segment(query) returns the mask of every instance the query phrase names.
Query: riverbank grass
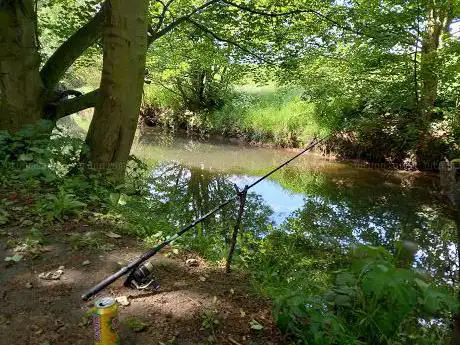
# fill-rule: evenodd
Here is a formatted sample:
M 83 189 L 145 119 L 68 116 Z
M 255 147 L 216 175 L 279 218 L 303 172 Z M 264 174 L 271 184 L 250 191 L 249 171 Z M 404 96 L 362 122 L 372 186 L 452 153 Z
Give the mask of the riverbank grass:
M 280 88 L 272 86 L 258 87 L 250 85 L 237 87 L 231 101 L 227 102 L 222 109 L 212 112 L 209 116 L 209 121 L 214 130 L 221 133 L 246 137 L 247 139 L 257 142 L 272 142 L 280 146 L 295 146 L 304 144 L 322 129 L 315 119 L 315 106 L 301 99 L 302 91 L 297 88 Z
M 314 136 L 327 131 L 319 123 L 316 118 L 315 105 L 302 99 L 302 90 L 296 87 L 258 86 L 250 84 L 236 86 L 233 92 L 227 96 L 222 107 L 198 115 L 189 113 L 182 115 L 177 114 L 181 112 L 178 98 L 170 91 L 154 86 L 146 87 L 144 97 L 144 107 L 160 109 L 158 120 L 161 124 L 178 128 L 185 127 L 194 131 L 198 131 L 210 134 L 217 134 L 232 137 L 239 137 L 255 143 L 272 143 L 279 146 L 285 147 L 302 146 Z

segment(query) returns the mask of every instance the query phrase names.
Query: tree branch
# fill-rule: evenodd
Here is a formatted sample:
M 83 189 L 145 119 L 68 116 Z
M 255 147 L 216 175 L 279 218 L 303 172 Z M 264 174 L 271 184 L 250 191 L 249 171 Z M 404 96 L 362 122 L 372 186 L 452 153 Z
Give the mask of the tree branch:
M 263 10 L 259 9 L 236 3 L 232 1 L 228 0 L 220 0 L 226 4 L 238 8 L 243 11 L 262 16 L 271 17 L 276 17 L 289 16 L 308 13 L 314 15 L 319 18 L 332 24 L 338 28 L 342 29 L 355 34 L 359 36 L 363 36 L 375 39 L 378 39 L 373 36 L 352 28 L 352 27 L 343 24 L 318 11 L 311 9 L 297 9 L 285 12 L 267 12 Z
M 46 118 L 52 120 L 56 121 L 61 118 L 95 106 L 99 98 L 99 88 L 90 92 L 74 98 L 64 100 L 57 103 L 52 103 L 47 105 L 45 110 Z
M 47 79 L 47 85 L 55 86 L 65 72 L 80 55 L 93 43 L 100 37 L 104 23 L 104 12 L 102 10 L 97 13 L 95 17 L 66 41 L 58 49 L 46 63 L 41 72 L 42 78 Z M 99 96 L 99 89 L 75 98 L 65 100 L 58 103 L 51 103 L 47 105 L 45 111 L 48 115 L 47 118 L 56 120 L 60 118 L 77 112 L 95 106 Z M 165 35 L 192 16 L 202 11 L 220 0 L 211 0 L 196 8 L 186 15 L 180 17 L 162 29 L 152 34 L 148 39 L 148 45 L 150 45 L 156 40 Z M 57 69 L 52 63 L 59 65 Z M 62 59 L 66 62 L 63 63 L 58 59 Z M 86 43 L 83 48 L 82 41 Z
M 171 88 L 165 85 L 161 82 L 159 81 L 155 81 L 153 82 L 157 84 L 158 85 L 159 85 L 165 89 L 178 96 L 182 97 L 182 95 Z
M 53 90 L 64 74 L 77 58 L 83 54 L 85 50 L 95 43 L 101 36 L 104 23 L 104 11 L 102 8 L 93 18 L 68 38 L 53 54 L 47 61 L 40 71 L 40 74 L 44 85 L 47 90 Z
M 157 0 L 163 7 L 162 13 L 160 14 L 157 25 L 156 26 L 154 30 L 150 25 L 149 29 L 149 31 L 152 35 L 153 34 L 159 30 L 163 24 L 167 12 L 170 6 L 174 0 L 170 0 L 166 3 L 165 3 L 161 0 Z
M 174 21 L 162 29 L 151 33 L 151 34 L 148 38 L 148 46 L 149 46 L 155 41 L 168 33 L 178 26 L 180 24 L 184 22 L 188 19 L 192 17 L 194 15 L 202 11 L 213 4 L 218 2 L 220 0 L 211 0 L 196 8 L 188 14 L 178 18 Z
M 94 17 L 66 40 L 52 55 L 41 69 L 40 74 L 46 89 L 54 89 L 54 88 L 67 70 L 84 51 L 93 44 L 101 37 L 104 23 L 104 11 L 103 7 Z M 181 17 L 171 23 L 161 30 L 156 30 L 150 27 L 151 34 L 148 39 L 148 45 L 152 44 L 154 41 L 168 33 L 187 19 L 205 9 L 220 0 L 211 0 L 196 8 L 188 14 Z M 163 19 L 159 21 L 158 29 L 163 23 L 165 13 L 169 6 L 174 0 L 169 0 L 165 5 L 163 13 Z
M 275 17 L 288 16 L 297 14 L 308 13 L 320 14 L 322 17 L 322 14 L 313 10 L 304 10 L 296 9 L 291 11 L 283 12 L 268 12 L 258 9 L 250 7 L 240 4 L 227 0 L 222 0 L 222 2 L 226 4 L 240 9 L 247 12 L 263 16 L 271 17 Z
M 247 48 L 234 41 L 219 36 L 202 24 L 192 19 L 188 18 L 187 21 L 191 23 L 204 32 L 208 34 L 218 41 L 223 42 L 230 44 L 247 53 L 258 60 L 269 64 L 273 64 L 273 62 L 266 59 L 253 52 Z
M 70 90 L 59 91 L 61 92 L 56 92 L 57 100 L 60 101 L 66 99 L 70 96 L 78 97 L 83 95 L 82 94 L 80 91 L 69 89 Z
M 227 0 L 221 0 L 226 4 L 240 9 L 247 12 L 258 15 L 269 17 L 277 17 L 288 16 L 307 13 L 312 14 L 341 28 L 355 33 L 359 33 L 357 31 L 336 21 L 325 15 L 315 10 L 309 9 L 297 9 L 285 12 L 266 12 L 262 10 L 250 7 L 240 4 Z

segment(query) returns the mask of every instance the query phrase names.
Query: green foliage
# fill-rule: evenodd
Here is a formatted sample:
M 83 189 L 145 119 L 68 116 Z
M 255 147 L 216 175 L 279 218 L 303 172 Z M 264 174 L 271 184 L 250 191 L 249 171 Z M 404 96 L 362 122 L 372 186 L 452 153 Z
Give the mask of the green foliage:
M 130 316 L 125 319 L 124 318 L 123 325 L 136 332 L 140 332 L 144 330 L 148 327 L 148 324 L 143 320 L 134 316 Z
M 454 227 L 437 210 L 429 208 L 419 195 L 423 190 L 403 188 L 399 183 L 382 184 L 378 174 L 376 179 L 365 180 L 366 175 L 358 175 L 356 179 L 332 180 L 318 171 L 306 176 L 304 171 L 296 167 L 290 167 L 274 175 L 273 179 L 291 191 L 305 194 L 305 205 L 278 227 L 270 219 L 271 209 L 259 195 L 249 193 L 233 266 L 248 273 L 255 293 L 274 299 L 275 311 L 280 327 L 300 343 L 317 344 L 441 344 L 448 336 L 448 323 L 457 306 L 451 290 L 443 288 L 452 276 L 453 268 L 446 269 L 445 255 L 449 255 L 448 244 L 455 242 Z M 15 243 L 29 252 L 43 243 L 42 225 L 48 222 L 85 217 L 112 225 L 117 233 L 126 232 L 143 239 L 149 247 L 160 243 L 179 229 L 234 195 L 234 188 L 227 175 L 170 163 L 158 164 L 153 171 L 133 156 L 129 163 L 125 183 L 115 186 L 108 177 L 77 161 L 84 147 L 82 140 L 68 138 L 65 131 L 30 129 L 13 135 L 3 134 L 1 139 L 8 143 L 0 152 L 4 160 L 2 180 L 3 188 L 19 183 L 21 192 L 33 194 L 35 201 L 29 215 L 39 218 L 39 226 L 27 221 L 27 226 L 34 225 L 24 243 Z M 227 207 L 174 242 L 174 249 L 197 252 L 207 259 L 217 262 L 226 256 L 230 237 L 237 211 L 237 207 Z M 107 234 L 92 231 L 83 233 L 68 233 L 65 237 L 73 249 L 111 250 L 113 246 L 107 242 Z M 213 310 L 202 315 L 202 327 L 213 332 L 217 318 Z M 422 254 L 413 249 L 408 256 L 404 242 L 406 238 L 416 241 L 422 249 Z M 255 320 L 248 325 L 256 332 L 264 326 Z M 4 222 L 10 222 L 10 213 L 1 214 Z M 431 271 L 432 277 L 410 267 Z M 386 249 L 361 244 L 384 245 Z M 208 342 L 215 342 L 215 335 L 211 334 Z M 419 255 L 414 263 L 415 251 Z
M 460 152 L 459 77 L 460 48 L 457 35 L 437 37 L 441 44 L 427 54 L 429 12 L 443 12 L 446 2 L 406 1 L 263 1 L 215 2 L 205 10 L 199 11 L 152 45 L 148 58 L 143 112 L 155 126 L 242 137 L 254 142 L 270 142 L 282 146 L 302 146 L 313 137 L 338 129 L 342 131 L 328 142 L 328 148 L 345 157 L 359 158 L 413 168 L 424 160 L 430 163 L 457 158 Z M 304 344 L 442 344 L 448 339 L 448 323 L 458 306 L 448 290 L 441 288 L 453 279 L 449 246 L 457 240 L 453 225 L 432 208 L 404 189 L 379 191 L 380 180 L 357 186 L 347 176 L 334 183 L 321 174 L 301 175 L 292 168 L 272 177 L 283 186 L 306 195 L 305 205 L 279 227 L 270 222 L 271 211 L 259 196 L 250 193 L 234 264 L 249 272 L 256 292 L 274 299 L 279 326 Z M 126 180 L 118 186 L 106 175 L 79 161 L 87 149 L 84 142 L 45 122 L 12 134 L 0 133 L 1 187 L 15 188 L 34 197 L 31 216 L 41 216 L 43 222 L 62 221 L 69 217 L 91 216 L 144 239 L 149 246 L 154 246 L 235 193 L 226 176 L 174 164 L 159 165 L 153 177 L 145 164 L 133 157 L 128 165 Z M 44 58 L 93 15 L 102 1 L 37 1 L 40 53 Z M 173 245 L 202 254 L 206 258 L 217 262 L 225 256 L 237 209 L 228 207 L 176 241 Z M 65 86 L 85 90 L 99 86 L 101 50 L 100 41 L 79 58 L 63 80 Z M 152 35 L 203 4 L 199 1 L 175 0 L 165 8 L 161 1 L 151 2 Z M 70 234 L 68 240 L 74 248 L 110 249 L 101 233 Z M 432 80 L 438 86 L 434 107 L 423 104 L 423 87 Z M 415 240 L 423 250 L 404 257 L 404 239 Z M 37 228 L 29 233 L 25 245 L 40 245 L 44 238 Z M 202 327 L 213 330 L 217 315 L 210 311 L 202 315 Z M 0 225 L 9 224 L 13 212 L 0 210 Z M 258 331 L 263 326 L 253 319 L 249 327 Z M 454 1 L 452 18 L 458 15 L 459 3 Z M 431 271 L 432 278 L 409 267 Z M 88 128 L 88 118 L 77 120 Z
M 7 223 L 8 222 L 8 218 L 9 214 L 7 211 L 0 209 L 0 225 L 3 225 Z
M 211 309 L 207 309 L 206 311 L 205 309 L 201 315 L 202 321 L 202 327 L 206 329 L 212 329 L 219 323 L 217 317 L 216 313 L 212 310 Z
M 17 254 L 14 255 L 10 257 L 10 256 L 5 257 L 4 261 L 9 262 L 11 261 L 16 263 L 22 260 L 24 256 Z
M 45 152 L 45 148 L 49 142 L 49 138 L 52 128 L 52 124 L 47 121 L 42 121 L 36 126 L 28 126 L 20 130 L 14 135 L 4 131 L 0 132 L 0 141 L 1 145 L 0 158 L 3 163 L 15 161 L 20 162 L 31 162 L 36 160 L 40 160 Z
M 120 215 L 124 222 L 120 225 L 123 229 L 144 239 L 150 244 L 157 244 L 163 239 L 176 233 L 178 229 L 190 223 L 211 209 L 234 195 L 234 186 L 223 177 L 200 169 L 192 169 L 176 164 L 163 164 L 157 166 L 156 174 L 150 181 L 149 187 L 151 195 L 147 196 L 137 197 L 124 196 L 114 207 L 114 213 Z M 177 240 L 176 244 L 188 249 L 199 253 L 208 259 L 218 261 L 225 257 L 227 253 L 227 246 L 236 215 L 237 209 L 229 207 L 221 210 L 217 215 L 198 225 L 194 229 Z M 260 197 L 250 193 L 247 202 L 247 217 L 244 218 L 243 227 L 249 230 L 242 241 L 250 241 L 251 236 L 263 236 L 267 231 L 268 218 L 271 212 L 267 207 L 263 205 Z
M 244 87 L 220 110 L 210 114 L 208 118 L 211 128 L 221 133 L 245 137 L 252 141 L 261 142 L 271 141 L 280 146 L 299 146 L 303 145 L 324 129 L 315 120 L 314 115 L 315 109 L 313 104 L 301 100 L 302 91 L 297 88 L 276 88 L 271 87 L 255 88 Z
M 84 233 L 71 233 L 67 234 L 67 240 L 71 248 L 76 249 L 90 249 L 103 251 L 107 251 L 112 250 L 114 246 L 107 242 L 106 238 L 104 238 L 103 234 L 95 232 L 88 232 Z
M 305 145 L 315 136 L 327 133 L 332 128 L 318 122 L 315 113 L 315 105 L 302 100 L 302 89 L 291 87 L 280 88 L 271 86 L 259 87 L 247 85 L 238 88 L 236 92 L 229 92 L 225 97 L 224 105 L 220 109 L 204 112 L 195 113 L 187 112 L 180 116 L 181 101 L 168 91 L 161 90 L 157 88 L 148 87 L 149 95 L 154 89 L 156 100 L 145 102 L 149 103 L 158 104 L 158 108 L 154 109 L 159 124 L 173 128 L 186 128 L 193 131 L 245 138 L 249 141 L 260 143 L 271 143 L 281 146 L 289 147 Z
M 64 189 L 60 188 L 57 194 L 49 194 L 44 196 L 44 199 L 40 200 L 37 206 L 37 211 L 41 214 L 45 215 L 51 219 L 63 220 L 63 217 L 71 215 L 78 215 L 81 210 L 88 205 L 82 202 L 77 200 L 75 195 L 67 192 Z
M 264 328 L 260 323 L 253 319 L 252 319 L 250 323 L 250 328 L 257 331 L 263 330 Z
M 189 26 L 173 36 L 162 39 L 156 43 L 154 53 L 150 55 L 147 65 L 149 72 L 148 79 L 159 92 L 168 94 L 179 102 L 180 108 L 175 111 L 185 111 L 200 112 L 215 109 L 221 107 L 227 93 L 230 89 L 230 82 L 238 77 L 238 70 L 244 68 L 229 62 L 233 47 L 224 47 L 209 39 L 204 38 L 199 35 L 199 30 Z M 151 107 L 160 106 L 159 99 L 149 99 Z
M 321 294 L 307 296 L 295 294 L 286 296 L 277 301 L 278 324 L 285 330 L 294 334 L 306 344 L 428 344 L 443 343 L 448 334 L 449 326 L 438 319 L 443 315 L 447 315 L 457 309 L 457 302 L 450 294 L 435 286 L 424 281 L 423 277 L 411 270 L 396 267 L 390 254 L 382 248 L 372 247 L 360 247 L 355 250 L 351 266 L 335 274 L 334 282 L 330 287 L 322 289 Z
M 404 169 L 434 165 L 445 157 L 452 159 L 459 153 L 458 69 L 459 53 L 458 35 L 445 33 L 438 37 L 440 44 L 433 52 L 427 53 L 429 13 L 447 11 L 446 2 L 433 3 L 414 1 L 346 2 L 292 1 L 288 4 L 270 0 L 242 4 L 217 1 L 191 17 L 166 35 L 160 35 L 151 45 L 148 53 L 143 114 L 148 124 L 208 134 L 213 133 L 243 137 L 253 142 L 268 142 L 283 146 L 303 146 L 311 137 L 338 129 L 340 133 L 328 142 L 328 148 L 340 156 L 401 165 Z M 42 55 L 47 56 L 66 38 L 94 14 L 101 1 L 39 1 L 39 21 Z M 66 86 L 87 91 L 99 85 L 101 53 L 98 43 L 86 52 L 69 72 L 63 82 Z M 152 2 L 150 8 L 152 37 L 203 3 L 195 1 L 173 1 L 166 7 L 160 2 Z M 436 106 L 428 108 L 422 103 L 426 74 L 436 79 Z M 264 89 L 251 92 L 252 82 L 262 85 L 269 83 L 277 85 L 276 91 Z M 456 18 L 459 4 L 454 1 L 449 18 Z M 245 90 L 237 87 L 245 84 Z
M 13 135 L 6 133 L 0 134 L 0 140 L 3 144 L 0 148 L 2 178 L 1 182 L 5 188 L 15 184 L 19 186 L 18 192 L 37 196 L 32 208 L 33 216 L 40 216 L 46 221 L 62 221 L 71 216 L 81 218 L 95 211 L 107 210 L 113 203 L 111 196 L 120 194 L 141 195 L 147 193 L 146 165 L 134 157 L 129 160 L 125 179 L 123 184 L 114 184 L 109 172 L 100 173 L 89 164 L 82 163 L 79 158 L 86 152 L 87 148 L 82 140 L 68 135 L 66 131 L 59 128 L 52 128 L 51 124 L 46 121 L 36 126 L 27 127 Z M 2 223 L 8 222 L 8 216 L 7 212 L 2 212 Z
M 83 1 L 67 0 L 62 1 L 48 0 L 38 1 L 38 26 L 40 37 L 41 47 L 41 56 L 48 57 L 69 37 L 89 20 L 98 10 L 102 1 L 100 0 L 87 0 Z M 99 47 L 91 47 L 83 56 L 78 59 L 75 67 L 81 71 L 80 67 L 90 67 L 97 58 L 97 55 L 101 53 Z
M 443 258 L 452 255 L 445 243 L 456 243 L 455 225 L 432 208 L 416 201 L 432 197 L 414 189 L 401 189 L 401 185 L 378 182 L 365 175 L 341 177 L 334 182 L 315 170 L 310 179 L 305 177 L 305 172 L 292 166 L 275 175 L 277 181 L 290 190 L 305 194 L 305 205 L 262 239 L 255 239 L 241 249 L 244 262 L 251 275 L 255 291 L 274 300 L 280 327 L 304 344 L 406 344 L 440 344 L 448 338 L 451 316 L 458 306 L 451 285 L 452 266 L 447 273 Z M 379 247 L 366 247 L 361 244 L 384 245 L 386 249 Z M 414 248 L 413 243 L 401 241 L 405 237 L 419 244 Z

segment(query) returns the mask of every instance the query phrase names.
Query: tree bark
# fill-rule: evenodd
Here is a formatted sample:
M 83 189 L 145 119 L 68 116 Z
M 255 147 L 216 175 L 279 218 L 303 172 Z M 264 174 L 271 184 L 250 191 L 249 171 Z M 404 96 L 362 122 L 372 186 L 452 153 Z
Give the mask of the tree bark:
M 16 131 L 26 125 L 35 123 L 41 118 L 42 110 L 41 98 L 43 89 L 39 73 L 40 60 L 37 47 L 36 18 L 34 0 L 22 0 L 20 1 L 8 1 L 0 3 L 0 130 Z
M 432 148 L 433 143 L 435 140 L 430 132 L 430 125 L 433 118 L 434 109 L 437 99 L 439 79 L 439 64 L 438 51 L 441 46 L 443 35 L 447 35 L 452 18 L 452 0 L 441 0 L 439 1 L 429 1 L 426 19 L 426 30 L 423 36 L 421 52 L 420 53 L 420 72 L 419 74 L 421 83 L 420 94 L 420 100 L 416 114 L 416 121 L 419 134 L 418 142 L 415 151 L 417 159 L 417 164 L 420 169 L 439 161 L 442 158 L 437 151 Z
M 120 175 L 124 172 L 136 130 L 142 94 L 147 46 L 147 18 L 148 0 L 134 0 L 130 1 L 118 0 L 109 0 L 106 4 L 105 11 L 106 15 L 103 38 L 104 42 L 104 49 L 103 70 L 100 88 L 100 95 L 87 136 L 86 141 L 90 148 L 90 160 L 102 169 L 111 168 Z
M 55 104 L 49 103 L 51 98 L 55 96 L 54 88 L 67 70 L 81 54 L 101 36 L 104 20 L 104 15 L 102 10 L 60 46 L 39 71 L 40 63 L 37 42 L 35 5 L 33 0 L 18 0 L 4 2 L 0 6 L 0 129 L 16 131 L 25 125 L 34 123 L 42 119 L 54 120 L 74 112 L 93 106 L 98 94 L 94 92 L 74 99 L 66 100 Z
M 211 0 L 194 9 L 190 13 L 178 18 L 160 30 L 154 32 L 149 35 L 147 41 L 147 45 L 148 47 L 160 38 L 164 36 L 181 24 L 189 20 L 194 15 L 202 12 L 219 1 L 216 0 Z M 86 108 L 76 107 L 80 110 L 97 106 L 96 105 L 96 98 L 92 97 L 90 98 L 83 96 L 84 98 L 80 103 L 78 99 L 72 100 L 72 104 L 76 105 L 78 103 L 82 106 L 86 106 Z M 57 50 L 61 50 L 61 53 L 56 53 L 49 59 L 53 59 L 55 63 L 59 63 L 59 54 L 66 54 L 66 42 Z M 76 35 L 83 35 L 83 33 L 76 33 L 68 40 L 72 40 L 74 44 L 80 44 L 83 42 L 89 42 L 89 37 L 71 39 Z M 66 71 L 75 60 L 64 58 L 68 62 L 65 64 L 59 64 L 66 68 L 60 68 L 60 77 Z M 92 35 L 94 32 L 92 28 L 91 30 L 82 28 L 81 30 L 88 35 Z M 48 73 L 44 67 L 41 72 L 43 78 L 45 79 Z M 93 18 L 92 23 L 88 23 L 87 26 L 93 27 L 97 18 Z M 70 115 L 69 113 L 62 112 L 58 115 L 58 118 L 63 116 Z M 49 64 L 49 69 L 53 69 L 51 61 Z M 90 93 L 94 95 L 97 90 L 95 90 Z M 51 82 L 47 82 L 48 86 L 52 84 Z M 79 48 L 71 48 L 73 50 Z M 92 99 L 92 103 L 88 101 Z M 52 113 L 51 116 L 55 116 Z
M 52 103 L 47 105 L 46 114 L 45 118 L 49 120 L 56 121 L 61 118 L 78 112 L 92 107 L 96 104 L 100 96 L 99 89 L 97 89 L 82 95 L 61 101 L 55 104 Z
M 421 98 L 422 120 L 426 123 L 430 121 L 433 108 L 437 99 L 438 85 L 438 49 L 440 48 L 442 35 L 447 34 L 452 18 L 452 0 L 445 0 L 435 4 L 431 4 L 428 9 L 427 22 L 427 28 L 422 42 L 420 78 L 421 78 Z

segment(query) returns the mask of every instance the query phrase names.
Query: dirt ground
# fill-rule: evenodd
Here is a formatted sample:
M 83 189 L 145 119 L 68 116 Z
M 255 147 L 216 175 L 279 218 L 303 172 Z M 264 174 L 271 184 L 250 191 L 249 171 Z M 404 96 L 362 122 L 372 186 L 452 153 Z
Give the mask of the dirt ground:
M 109 250 L 82 247 L 77 250 L 67 234 L 83 234 L 89 231 L 102 234 L 106 229 L 75 222 L 69 222 L 48 228 L 45 244 L 32 254 L 25 253 L 19 262 L 4 260 L 14 255 L 11 242 L 17 242 L 26 231 L 21 228 L 0 228 L 0 345 L 24 345 L 93 344 L 91 319 L 85 316 L 91 305 L 82 301 L 80 296 L 89 288 L 120 267 L 120 263 L 134 258 L 145 249 L 133 239 L 124 237 L 116 239 L 102 235 L 104 245 L 108 244 L 113 248 Z M 152 260 L 161 289 L 156 292 L 142 292 L 124 288 L 122 278 L 97 296 L 127 296 L 130 306 L 120 306 L 119 316 L 121 325 L 122 345 L 225 344 L 242 345 L 265 344 L 286 344 L 273 322 L 270 302 L 248 295 L 248 278 L 235 272 L 227 276 L 220 267 L 212 267 L 198 257 L 199 266 L 191 267 L 185 263 L 187 259 L 196 256 L 167 249 Z M 63 274 L 59 280 L 50 281 L 39 278 L 40 273 L 56 270 L 63 265 Z M 132 319 L 143 324 L 143 330 L 133 330 Z M 264 327 L 260 331 L 250 327 L 256 322 Z

